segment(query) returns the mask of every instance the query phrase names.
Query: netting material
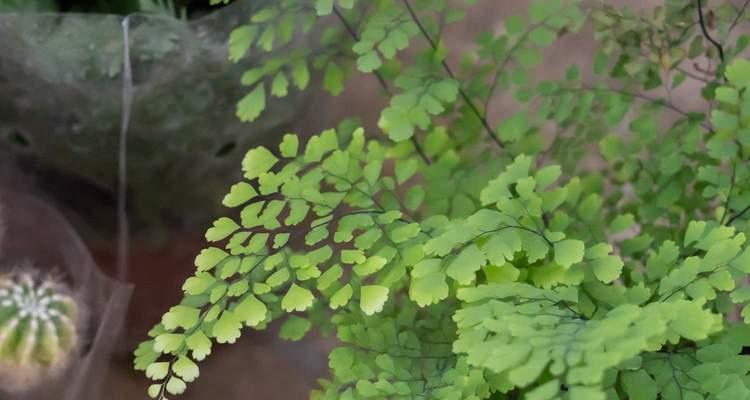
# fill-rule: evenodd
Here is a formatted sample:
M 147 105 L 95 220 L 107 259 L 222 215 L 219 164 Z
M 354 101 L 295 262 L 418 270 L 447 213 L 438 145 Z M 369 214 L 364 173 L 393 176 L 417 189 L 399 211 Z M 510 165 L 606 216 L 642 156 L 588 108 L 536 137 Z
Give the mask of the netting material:
M 16 193 L 0 186 L 0 197 L 6 234 L 0 250 L 0 271 L 8 271 L 25 264 L 33 265 L 43 273 L 53 273 L 59 275 L 83 301 L 88 312 L 86 327 L 81 334 L 81 350 L 60 378 L 28 393 L 11 397 L 5 394 L 0 397 L 15 399 L 57 399 L 70 400 L 101 399 L 100 390 L 122 329 L 132 287 L 111 279 L 99 271 L 86 247 L 64 218 L 58 212 L 43 201 L 29 195 Z
M 241 73 L 251 65 L 262 62 L 260 56 L 235 64 L 228 61 L 225 43 L 231 29 L 246 19 L 252 9 L 268 2 L 264 0 L 239 2 L 195 21 L 184 21 L 159 16 L 133 15 L 129 17 L 129 42 L 134 90 L 128 133 L 128 197 L 135 230 L 159 225 L 188 226 L 203 222 L 214 212 L 210 205 L 218 205 L 217 194 L 238 177 L 237 166 L 245 149 L 284 132 L 302 104 L 302 98 L 293 96 L 281 102 L 270 102 L 268 111 L 260 121 L 252 124 L 241 123 L 234 115 L 235 104 L 246 91 L 239 84 Z M 122 96 L 123 50 L 122 18 L 115 16 L 65 14 L 0 14 L 0 127 L 0 157 L 11 158 L 26 169 L 32 169 L 54 180 L 73 180 L 88 191 L 89 198 L 102 198 L 93 208 L 90 203 L 85 211 L 95 214 L 96 221 L 111 218 L 117 178 Z M 97 224 L 98 231 L 114 231 Z

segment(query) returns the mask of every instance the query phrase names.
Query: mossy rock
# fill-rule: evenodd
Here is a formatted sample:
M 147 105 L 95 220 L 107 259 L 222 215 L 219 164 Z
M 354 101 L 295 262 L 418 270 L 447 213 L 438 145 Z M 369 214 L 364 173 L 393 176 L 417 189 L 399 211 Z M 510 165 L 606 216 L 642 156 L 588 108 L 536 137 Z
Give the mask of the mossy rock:
M 252 9 L 263 6 L 268 0 L 258 1 L 240 1 L 197 20 L 186 21 L 160 16 L 139 14 L 128 17 L 128 37 L 134 89 L 127 141 L 128 203 L 135 233 L 162 226 L 179 227 L 199 225 L 214 214 L 218 194 L 239 177 L 235 168 L 241 161 L 243 150 L 280 136 L 299 112 L 304 99 L 294 94 L 282 101 L 270 102 L 263 118 L 251 124 L 241 123 L 234 115 L 235 105 L 247 90 L 239 84 L 242 71 L 263 61 L 262 54 L 236 64 L 227 59 L 226 40 L 233 27 L 243 22 Z M 123 38 L 123 18 L 114 15 L 56 14 L 0 14 L 0 110 L 0 158 L 10 158 L 25 171 L 34 171 L 42 185 L 69 206 L 84 214 L 97 234 L 113 232 L 122 110 Z

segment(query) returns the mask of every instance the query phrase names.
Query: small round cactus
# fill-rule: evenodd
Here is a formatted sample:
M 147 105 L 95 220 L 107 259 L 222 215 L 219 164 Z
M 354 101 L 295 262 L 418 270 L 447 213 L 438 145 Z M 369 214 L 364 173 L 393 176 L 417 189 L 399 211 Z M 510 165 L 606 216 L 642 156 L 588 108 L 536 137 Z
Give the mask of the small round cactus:
M 78 323 L 81 311 L 78 303 L 68 292 L 65 285 L 49 277 L 42 278 L 37 274 L 26 271 L 18 271 L 0 276 L 0 386 L 5 390 L 11 392 L 23 391 L 33 387 L 45 379 L 53 377 L 65 367 L 78 346 Z

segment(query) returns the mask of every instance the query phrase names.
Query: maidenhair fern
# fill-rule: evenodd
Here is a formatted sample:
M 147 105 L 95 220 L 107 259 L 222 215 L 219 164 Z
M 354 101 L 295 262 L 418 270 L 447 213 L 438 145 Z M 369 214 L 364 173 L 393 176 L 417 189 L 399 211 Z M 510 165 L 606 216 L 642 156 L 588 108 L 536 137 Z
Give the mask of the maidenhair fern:
M 184 282 L 185 299 L 169 310 L 136 352 L 136 367 L 154 381 L 148 392 L 154 399 L 182 393 L 199 374 L 198 363 L 211 354 L 214 344 L 235 343 L 245 326 L 261 330 L 278 320 L 282 339 L 300 340 L 312 329 L 335 333 L 340 345 L 329 354 L 330 373 L 311 394 L 313 399 L 410 398 L 459 399 L 750 399 L 750 360 L 743 349 L 750 345 L 750 248 L 748 244 L 750 205 L 750 106 L 750 62 L 739 57 L 750 38 L 730 34 L 746 20 L 744 7 L 671 0 L 646 12 L 600 4 L 590 8 L 572 0 L 532 0 L 527 15 L 506 18 L 504 33 L 484 32 L 467 54 L 452 54 L 443 35 L 445 25 L 462 20 L 464 10 L 447 1 L 389 0 L 370 2 L 347 0 L 283 0 L 259 10 L 229 37 L 229 58 L 240 61 L 248 52 L 275 51 L 269 60 L 248 70 L 241 79 L 249 93 L 238 103 L 237 117 L 250 121 L 261 116 L 267 102 L 318 81 L 333 95 L 341 93 L 353 69 L 374 75 L 389 100 L 371 136 L 350 122 L 307 139 L 285 134 L 277 147 L 250 149 L 242 164 L 244 179 L 231 187 L 222 202 L 230 211 L 205 232 L 209 245 L 195 258 L 196 272 Z M 595 76 L 586 80 L 573 64 L 558 81 L 538 81 L 533 72 L 543 61 L 543 49 L 562 36 L 576 33 L 589 20 L 601 48 L 590 62 Z M 498 92 L 513 94 L 516 110 L 498 122 L 489 116 Z M 692 111 L 674 101 L 674 93 L 693 89 L 702 106 Z M 308 34 L 320 44 L 300 46 L 297 39 Z

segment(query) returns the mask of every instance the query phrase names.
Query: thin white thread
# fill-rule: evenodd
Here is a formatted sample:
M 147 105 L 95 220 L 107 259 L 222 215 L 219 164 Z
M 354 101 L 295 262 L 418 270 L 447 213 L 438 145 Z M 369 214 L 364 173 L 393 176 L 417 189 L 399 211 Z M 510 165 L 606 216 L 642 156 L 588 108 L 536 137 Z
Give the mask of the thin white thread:
M 123 44 L 123 64 L 122 87 L 122 108 L 120 130 L 118 158 L 117 218 L 118 233 L 117 242 L 117 278 L 124 282 L 128 280 L 129 254 L 129 225 L 127 211 L 127 139 L 133 94 L 133 87 L 129 43 L 129 26 L 130 16 L 128 15 L 122 20 Z

